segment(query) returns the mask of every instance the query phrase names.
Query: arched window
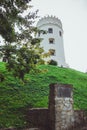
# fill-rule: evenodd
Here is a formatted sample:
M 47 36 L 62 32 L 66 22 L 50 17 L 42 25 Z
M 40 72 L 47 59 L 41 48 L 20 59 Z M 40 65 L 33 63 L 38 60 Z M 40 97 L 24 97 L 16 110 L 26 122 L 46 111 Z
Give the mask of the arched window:
M 53 33 L 53 29 L 52 28 L 48 28 L 48 33 Z
M 55 55 L 55 50 L 53 49 L 49 49 L 50 55 L 53 56 Z
M 62 36 L 62 33 L 63 32 L 59 31 L 59 36 Z
M 38 37 L 40 37 L 40 30 L 38 33 Z
M 54 44 L 55 41 L 54 38 L 49 38 L 49 42 L 50 44 Z

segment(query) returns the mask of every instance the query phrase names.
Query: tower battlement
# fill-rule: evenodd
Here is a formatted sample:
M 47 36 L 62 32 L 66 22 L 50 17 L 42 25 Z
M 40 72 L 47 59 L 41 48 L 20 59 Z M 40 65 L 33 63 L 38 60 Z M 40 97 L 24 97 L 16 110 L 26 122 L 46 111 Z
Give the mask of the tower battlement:
M 40 27 L 47 24 L 53 24 L 61 28 L 62 30 L 62 25 L 61 20 L 56 17 L 51 15 L 52 16 L 47 15 L 49 16 L 46 16 L 40 19 L 37 24 L 37 27 Z

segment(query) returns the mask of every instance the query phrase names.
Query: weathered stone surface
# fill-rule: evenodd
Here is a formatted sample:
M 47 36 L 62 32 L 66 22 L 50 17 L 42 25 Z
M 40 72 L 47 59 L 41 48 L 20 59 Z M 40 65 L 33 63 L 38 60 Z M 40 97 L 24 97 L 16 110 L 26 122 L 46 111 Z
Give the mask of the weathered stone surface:
M 28 130 L 41 130 L 38 128 L 28 128 L 30 129 L 25 129 Z
M 27 122 L 28 122 L 27 126 L 31 129 L 36 129 L 37 128 L 43 130 L 43 128 L 48 129 L 49 125 L 48 121 L 49 119 L 48 120 L 49 116 L 48 118 L 49 114 L 48 109 L 46 108 L 37 108 L 33 109 L 29 109 L 29 111 L 27 113 Z M 34 127 L 36 128 L 33 128 Z
M 71 124 L 75 123 L 73 121 L 73 116 L 74 118 L 73 113 L 74 115 L 73 110 L 73 105 L 72 90 L 72 86 L 70 85 L 54 84 L 53 87 L 51 84 L 50 88 L 51 87 L 50 89 L 52 88 L 52 90 L 50 90 L 50 95 L 49 99 L 50 97 L 49 101 L 50 100 L 49 108 L 50 114 L 50 118 L 54 118 L 52 119 L 54 120 L 50 119 L 50 126 L 52 122 L 53 121 L 56 123 L 52 125 L 55 125 L 49 128 L 51 129 L 49 130 L 66 130 L 66 129 L 68 130 L 70 128 Z M 52 102 L 51 104 L 51 100 L 52 98 Z

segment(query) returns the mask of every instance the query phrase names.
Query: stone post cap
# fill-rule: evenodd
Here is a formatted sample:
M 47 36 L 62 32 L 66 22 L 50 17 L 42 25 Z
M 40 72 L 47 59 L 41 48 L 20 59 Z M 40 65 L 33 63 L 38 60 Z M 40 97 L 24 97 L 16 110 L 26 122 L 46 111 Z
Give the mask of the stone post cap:
M 73 90 L 73 85 L 71 84 L 67 84 L 57 83 L 53 83 L 48 86 L 53 87 L 61 87 L 59 86 L 64 87 L 72 88 Z
M 54 95 L 56 97 L 63 97 L 66 98 L 64 97 L 71 98 L 72 96 L 73 86 L 70 84 L 58 84 L 52 83 L 54 84 L 50 84 L 50 92 L 54 94 L 51 95 Z

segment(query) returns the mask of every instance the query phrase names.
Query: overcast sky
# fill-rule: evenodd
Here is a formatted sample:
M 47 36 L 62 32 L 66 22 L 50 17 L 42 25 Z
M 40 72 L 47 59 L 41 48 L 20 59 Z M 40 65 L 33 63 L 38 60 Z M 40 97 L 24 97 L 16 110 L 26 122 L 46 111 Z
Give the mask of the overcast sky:
M 63 25 L 64 35 L 64 41 L 65 55 L 66 61 L 69 65 L 70 67 L 75 69 L 78 70 L 85 72 L 87 69 L 87 0 L 32 0 L 31 4 L 34 6 L 33 9 L 39 9 L 39 11 L 38 15 L 41 17 L 49 15 L 54 15 L 60 19 L 61 19 Z

